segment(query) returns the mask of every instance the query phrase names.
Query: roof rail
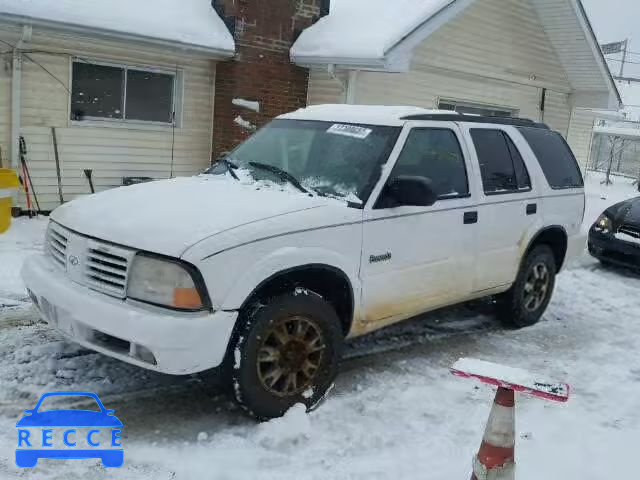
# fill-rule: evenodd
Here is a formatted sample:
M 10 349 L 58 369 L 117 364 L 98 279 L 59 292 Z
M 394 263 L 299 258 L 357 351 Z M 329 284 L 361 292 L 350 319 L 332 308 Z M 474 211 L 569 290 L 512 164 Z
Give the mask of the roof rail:
M 421 114 L 409 115 L 401 118 L 401 120 L 413 121 L 448 121 L 459 122 L 482 123 L 506 125 L 521 127 L 528 127 L 545 129 L 550 130 L 549 126 L 543 123 L 536 122 L 532 120 L 523 118 L 501 117 L 497 117 L 473 115 L 452 112 L 451 114 Z

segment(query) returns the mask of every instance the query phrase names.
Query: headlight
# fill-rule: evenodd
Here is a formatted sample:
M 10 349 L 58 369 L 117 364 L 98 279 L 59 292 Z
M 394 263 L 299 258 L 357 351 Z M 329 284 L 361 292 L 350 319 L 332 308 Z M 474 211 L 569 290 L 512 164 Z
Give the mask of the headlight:
M 612 222 L 610 218 L 606 215 L 602 214 L 598 219 L 595 224 L 596 229 L 606 233 L 611 232 L 613 229 Z
M 197 286 L 193 275 L 188 266 L 178 261 L 166 260 L 138 253 L 133 260 L 128 279 L 127 297 L 145 302 L 182 310 L 202 310 L 205 306 L 205 302 Z

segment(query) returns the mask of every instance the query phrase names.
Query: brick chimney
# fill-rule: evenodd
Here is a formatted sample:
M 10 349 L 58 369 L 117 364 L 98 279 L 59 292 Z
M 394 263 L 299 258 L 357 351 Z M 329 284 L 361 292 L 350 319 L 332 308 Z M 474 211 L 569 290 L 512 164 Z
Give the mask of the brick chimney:
M 222 153 L 230 150 L 253 133 L 254 127 L 259 128 L 277 115 L 306 106 L 308 79 L 308 71 L 290 63 L 289 50 L 300 32 L 317 21 L 321 13 L 328 14 L 329 0 L 215 0 L 211 3 L 235 36 L 237 54 L 234 59 L 218 63 L 216 68 L 214 122 L 213 127 L 213 159 Z M 244 100 L 259 103 L 259 113 L 233 103 L 240 103 Z

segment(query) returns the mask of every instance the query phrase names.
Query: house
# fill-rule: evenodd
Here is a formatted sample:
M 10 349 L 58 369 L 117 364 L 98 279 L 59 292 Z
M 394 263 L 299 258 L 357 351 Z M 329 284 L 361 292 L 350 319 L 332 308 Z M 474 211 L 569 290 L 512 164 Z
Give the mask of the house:
M 0 157 L 5 166 L 20 166 L 20 136 L 27 150 L 26 158 L 41 210 L 47 211 L 80 195 L 88 194 L 91 188 L 84 170 L 91 170 L 95 191 L 122 185 L 124 177 L 147 177 L 157 179 L 198 173 L 210 165 L 212 151 L 226 151 L 253 132 L 253 124 L 261 124 L 279 114 L 305 105 L 306 97 L 307 71 L 290 63 L 289 52 L 295 33 L 310 25 L 321 11 L 314 0 L 295 2 L 276 0 L 272 2 L 221 0 L 0 0 Z M 24 195 L 18 200 L 23 209 L 27 204 Z
M 545 122 L 567 136 L 581 164 L 586 165 L 597 111 L 618 108 L 620 98 L 579 0 L 186 0 L 0 0 L 0 157 L 5 165 L 20 165 L 20 137 L 24 138 L 26 157 L 41 210 L 51 210 L 63 202 L 91 192 L 85 170 L 90 170 L 96 192 L 121 185 L 125 177 L 167 178 L 201 172 L 214 158 L 228 151 L 276 115 L 315 103 L 407 104 L 465 112 L 528 117 Z
M 291 50 L 292 62 L 310 69 L 308 103 L 406 104 L 478 114 L 527 117 L 546 123 L 567 137 L 581 165 L 586 167 L 597 109 L 618 110 L 620 98 L 580 0 L 366 0 L 332 0 L 331 13 L 303 32 Z

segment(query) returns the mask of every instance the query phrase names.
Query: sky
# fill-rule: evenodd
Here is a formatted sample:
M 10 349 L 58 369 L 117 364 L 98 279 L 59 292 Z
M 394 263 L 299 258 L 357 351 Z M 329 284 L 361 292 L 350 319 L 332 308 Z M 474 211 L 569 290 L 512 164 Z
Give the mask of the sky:
M 625 64 L 624 75 L 640 78 L 640 0 L 582 0 L 584 6 L 600 43 L 609 43 L 629 39 L 629 49 L 630 53 L 627 59 L 638 64 Z M 631 86 L 627 84 L 620 85 L 620 90 L 627 103 L 640 104 L 640 83 L 636 83 Z M 619 74 L 621 62 L 612 60 L 608 63 L 615 76 Z M 613 55 L 609 57 L 620 59 L 621 55 Z

